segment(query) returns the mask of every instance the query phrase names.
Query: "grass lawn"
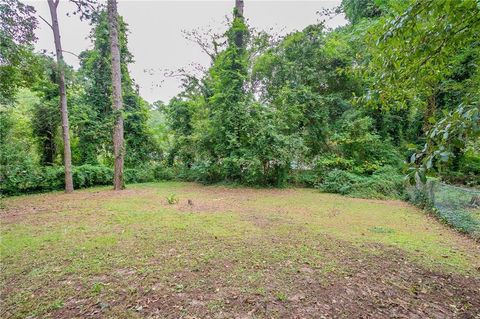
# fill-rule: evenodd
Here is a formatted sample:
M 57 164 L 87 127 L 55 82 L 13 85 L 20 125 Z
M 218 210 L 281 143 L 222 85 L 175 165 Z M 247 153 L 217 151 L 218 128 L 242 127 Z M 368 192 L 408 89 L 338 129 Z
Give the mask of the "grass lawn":
M 54 193 L 8 198 L 1 203 L 1 318 L 180 318 L 276 318 L 362 317 L 449 317 L 474 318 L 480 311 L 480 247 L 478 243 L 449 229 L 421 211 L 400 201 L 363 200 L 322 193 L 307 189 L 250 189 L 166 182 L 151 184 L 131 185 L 121 193 L 101 188 L 77 191 L 73 194 Z M 179 203 L 168 204 L 166 198 L 174 192 Z

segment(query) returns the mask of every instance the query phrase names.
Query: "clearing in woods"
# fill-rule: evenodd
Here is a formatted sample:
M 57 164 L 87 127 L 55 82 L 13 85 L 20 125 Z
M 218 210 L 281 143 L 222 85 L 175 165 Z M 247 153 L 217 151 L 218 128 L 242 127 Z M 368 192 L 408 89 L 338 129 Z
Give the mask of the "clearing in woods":
M 107 317 L 123 318 L 286 317 L 313 318 L 324 317 L 380 317 L 393 316 L 415 318 L 475 317 L 480 311 L 480 248 L 478 243 L 453 231 L 421 211 L 402 202 L 354 199 L 305 189 L 276 190 L 235 188 L 168 182 L 164 183 L 133 185 L 120 193 L 102 187 L 79 191 L 72 194 L 55 193 L 7 198 L 1 204 L 1 318 L 66 318 Z M 169 205 L 166 199 L 173 192 L 180 202 Z

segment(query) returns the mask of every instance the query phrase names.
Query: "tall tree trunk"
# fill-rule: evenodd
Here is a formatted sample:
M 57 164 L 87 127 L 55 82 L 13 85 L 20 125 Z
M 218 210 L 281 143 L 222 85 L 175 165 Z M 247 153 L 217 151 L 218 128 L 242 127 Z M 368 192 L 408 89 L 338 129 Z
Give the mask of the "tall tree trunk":
M 234 18 L 236 18 L 243 19 L 244 5 L 244 1 L 242 0 L 235 0 Z M 235 43 L 239 49 L 244 47 L 244 35 L 243 31 L 237 31 L 235 35 Z
M 65 189 L 65 193 L 69 193 L 74 191 L 73 184 L 71 161 L 71 152 L 69 132 L 69 127 L 68 112 L 66 92 L 65 77 L 63 54 L 61 43 L 57 12 L 57 8 L 60 0 L 47 0 L 49 6 L 52 22 L 51 27 L 53 31 L 55 47 L 56 49 L 57 64 L 59 76 L 60 111 L 61 115 L 62 131 L 64 150 Z
M 242 0 L 235 0 L 235 16 L 238 17 L 243 18 L 244 6 L 244 1 Z
M 120 59 L 120 53 L 118 31 L 118 19 L 117 4 L 116 0 L 108 0 L 107 6 L 108 8 L 108 14 L 110 37 L 111 60 L 112 76 L 113 109 L 115 113 L 115 123 L 113 135 L 114 157 L 114 190 L 120 190 L 124 188 L 123 176 L 124 156 L 125 151 L 124 142 L 124 128 L 122 111 L 123 107 L 122 92 L 122 85 Z

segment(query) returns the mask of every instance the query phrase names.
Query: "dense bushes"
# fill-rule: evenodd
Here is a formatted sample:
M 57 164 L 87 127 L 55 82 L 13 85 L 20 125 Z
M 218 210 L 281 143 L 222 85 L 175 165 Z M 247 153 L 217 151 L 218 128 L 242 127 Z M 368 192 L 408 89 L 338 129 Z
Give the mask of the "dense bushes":
M 16 170 L 3 173 L 0 177 L 0 194 L 5 195 L 14 195 L 26 193 L 51 191 L 64 189 L 64 173 L 63 166 L 37 167 L 33 169 L 33 165 L 31 170 Z M 84 188 L 99 185 L 111 185 L 113 178 L 113 168 L 103 166 L 85 165 L 73 167 L 73 180 L 75 188 Z M 138 183 L 172 179 L 174 175 L 171 169 L 165 168 L 160 165 L 155 165 L 148 167 L 125 170 L 125 183 Z
M 390 166 L 384 166 L 369 174 L 362 174 L 358 173 L 358 167 L 351 165 L 350 161 L 342 158 L 328 156 L 319 160 L 315 169 L 303 169 L 294 170 L 289 177 L 289 181 L 293 186 L 314 187 L 324 192 L 341 194 L 354 197 L 384 199 L 388 198 L 405 199 L 405 182 L 404 177 L 397 168 Z
M 356 174 L 343 170 L 335 169 L 326 174 L 322 180 L 316 185 L 323 191 L 356 197 L 369 198 L 377 198 L 381 199 L 386 198 L 403 198 L 403 176 L 399 174 L 396 170 L 388 167 L 380 169 L 369 176 L 364 176 Z
M 458 162 L 457 169 L 453 171 L 451 170 L 444 172 L 444 179 L 450 183 L 455 184 L 462 184 L 474 187 L 476 186 L 480 186 L 480 153 L 478 150 L 476 153 L 472 151 L 468 151 L 459 158 Z
M 64 171 L 63 166 L 48 166 L 46 167 L 37 167 L 30 170 L 19 170 L 6 172 L 1 176 L 0 193 L 6 195 L 57 190 L 62 189 L 64 185 Z M 111 184 L 113 179 L 113 170 L 107 167 L 87 165 L 73 167 L 73 179 L 75 188 L 89 187 L 95 185 L 104 185 Z

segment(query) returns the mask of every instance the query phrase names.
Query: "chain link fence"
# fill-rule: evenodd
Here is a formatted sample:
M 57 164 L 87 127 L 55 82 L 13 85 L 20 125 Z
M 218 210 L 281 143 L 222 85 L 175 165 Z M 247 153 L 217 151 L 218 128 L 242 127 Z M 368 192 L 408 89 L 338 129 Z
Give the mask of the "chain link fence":
M 443 221 L 461 232 L 469 234 L 480 241 L 480 190 L 471 188 L 461 187 L 450 185 L 434 180 L 430 180 L 425 184 L 417 183 L 417 185 L 408 188 L 407 191 L 410 201 L 425 208 L 430 208 Z

